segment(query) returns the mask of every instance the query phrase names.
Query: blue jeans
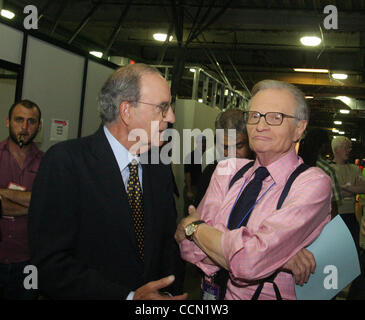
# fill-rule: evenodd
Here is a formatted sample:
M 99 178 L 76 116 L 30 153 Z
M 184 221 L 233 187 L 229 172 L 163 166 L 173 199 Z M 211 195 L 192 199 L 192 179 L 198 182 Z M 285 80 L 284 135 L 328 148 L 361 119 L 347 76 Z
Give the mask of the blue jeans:
M 38 290 L 30 289 L 25 289 L 23 284 L 24 280 L 27 274 L 22 273 L 26 265 L 30 265 L 29 261 L 25 262 L 8 264 L 0 264 L 0 300 L 34 300 L 38 298 Z

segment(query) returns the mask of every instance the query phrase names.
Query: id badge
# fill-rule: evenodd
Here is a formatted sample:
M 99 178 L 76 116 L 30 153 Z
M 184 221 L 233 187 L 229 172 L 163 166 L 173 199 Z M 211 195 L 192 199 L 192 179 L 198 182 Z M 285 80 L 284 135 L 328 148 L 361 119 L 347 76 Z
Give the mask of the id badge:
M 22 191 L 26 191 L 26 187 L 20 185 L 13 182 L 10 182 L 8 185 L 8 189 Z
M 202 299 L 205 300 L 219 300 L 219 293 L 220 289 L 218 285 L 210 282 L 205 278 L 203 279 L 202 288 L 203 294 Z

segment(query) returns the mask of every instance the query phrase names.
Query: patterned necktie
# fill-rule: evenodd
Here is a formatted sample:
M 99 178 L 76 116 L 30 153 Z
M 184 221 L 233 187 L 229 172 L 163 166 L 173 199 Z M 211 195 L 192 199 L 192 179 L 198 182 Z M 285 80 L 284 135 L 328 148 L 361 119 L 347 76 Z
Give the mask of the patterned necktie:
M 255 203 L 258 196 L 261 190 L 263 181 L 269 174 L 268 170 L 264 167 L 259 167 L 255 172 L 255 176 L 253 180 L 248 184 L 242 193 L 233 210 L 230 217 L 228 227 L 231 230 L 238 228 L 243 225 L 246 225 L 252 210 L 245 219 L 241 226 L 240 223 L 244 217 L 252 207 Z
M 138 172 L 138 164 L 133 164 L 131 163 L 128 165 L 130 174 L 127 186 L 127 191 L 129 204 L 131 209 L 134 223 L 134 227 L 138 248 L 138 252 L 142 261 L 144 258 L 144 219 L 143 200 L 142 191 L 139 179 Z

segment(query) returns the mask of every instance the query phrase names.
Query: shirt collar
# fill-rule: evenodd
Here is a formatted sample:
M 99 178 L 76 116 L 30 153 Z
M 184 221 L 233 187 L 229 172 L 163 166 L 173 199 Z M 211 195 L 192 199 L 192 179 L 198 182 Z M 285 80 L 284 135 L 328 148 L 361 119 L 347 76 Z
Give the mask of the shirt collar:
M 129 163 L 135 160 L 139 163 L 140 162 L 139 158 L 140 157 L 136 155 L 132 155 L 109 131 L 105 125 L 104 127 L 104 131 L 107 139 L 111 147 L 120 169 L 122 171 L 127 167 Z
M 294 148 L 282 157 L 276 161 L 272 163 L 266 167 L 269 172 L 271 177 L 276 185 L 284 185 L 291 174 L 299 164 L 303 163 L 302 158 L 298 157 Z M 259 160 L 257 159 L 252 169 L 254 173 L 257 168 L 261 166 Z M 270 177 L 266 178 L 267 179 Z
M 31 147 L 27 156 L 27 158 L 40 157 L 44 154 L 43 153 L 37 146 L 33 141 L 31 144 Z M 9 152 L 10 152 L 8 144 L 9 138 L 6 138 L 6 139 L 0 142 L 0 150 L 6 150 Z

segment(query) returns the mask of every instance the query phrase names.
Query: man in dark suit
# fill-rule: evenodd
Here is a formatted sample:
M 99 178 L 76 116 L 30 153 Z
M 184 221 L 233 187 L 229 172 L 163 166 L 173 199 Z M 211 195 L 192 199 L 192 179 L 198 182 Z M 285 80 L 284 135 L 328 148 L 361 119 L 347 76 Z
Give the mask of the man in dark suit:
M 174 237 L 175 223 L 172 177 L 170 167 L 162 164 L 143 164 L 139 155 L 162 144 L 160 136 L 170 123 L 175 123 L 175 116 L 170 104 L 170 87 L 156 69 L 142 64 L 136 64 L 118 69 L 105 83 L 99 95 L 99 110 L 103 124 L 95 134 L 85 138 L 60 143 L 52 147 L 45 156 L 34 184 L 29 216 L 29 238 L 32 263 L 38 268 L 39 288 L 47 297 L 57 299 L 186 299 L 186 294 L 180 296 L 183 277 L 183 266 Z M 172 297 L 159 292 L 162 290 L 177 295 Z

